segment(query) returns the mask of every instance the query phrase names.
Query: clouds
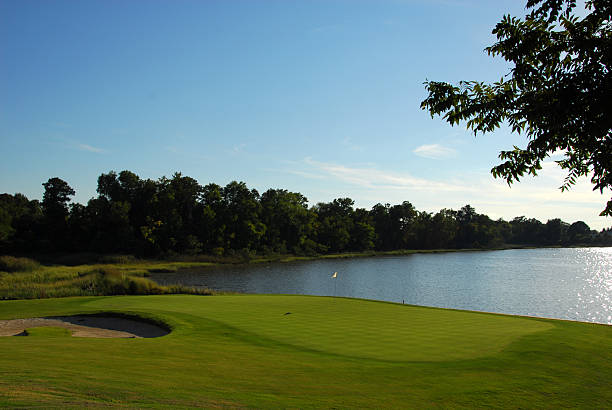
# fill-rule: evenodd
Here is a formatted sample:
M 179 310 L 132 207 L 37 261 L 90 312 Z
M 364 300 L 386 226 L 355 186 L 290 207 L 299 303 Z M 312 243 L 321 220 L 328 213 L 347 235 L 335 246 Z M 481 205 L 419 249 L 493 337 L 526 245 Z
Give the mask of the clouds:
M 76 146 L 78 150 L 89 152 L 102 154 L 108 152 L 107 150 L 89 145 L 87 144 L 78 143 Z
M 293 162 L 288 172 L 304 180 L 299 184 L 317 187 L 301 191 L 314 202 L 330 201 L 336 197 L 327 197 L 326 192 L 344 193 L 356 201 L 357 206 L 368 208 L 377 203 L 400 203 L 407 200 L 413 203 L 418 209 L 435 212 L 443 208 L 457 209 L 466 204 L 474 206 L 478 212 L 486 214 L 495 219 L 500 218 L 509 219 L 523 215 L 544 221 L 557 217 L 571 223 L 581 219 L 596 230 L 612 225 L 610 219 L 598 216 L 610 195 L 609 191 L 603 195 L 592 191 L 592 186 L 586 178 L 581 179 L 570 191 L 562 193 L 558 188 L 563 182 L 564 172 L 552 161 L 543 162 L 543 167 L 536 178 L 528 177 L 510 187 L 502 180 L 494 179 L 487 170 L 479 171 L 452 171 L 452 177 L 442 180 L 416 176 L 406 172 L 396 172 L 381 168 L 374 164 L 350 165 L 317 161 L 311 158 L 305 158 L 300 161 Z
M 443 191 L 455 191 L 468 189 L 451 184 L 415 177 L 409 174 L 393 172 L 379 169 L 374 166 L 370 166 L 354 167 L 331 163 L 320 162 L 310 158 L 306 158 L 301 162 L 308 167 L 310 172 L 298 171 L 292 170 L 291 172 L 297 174 L 298 172 L 302 175 L 308 174 L 321 178 L 330 178 L 362 188 L 369 189 L 402 190 L 412 190 L 438 192 Z
M 79 140 L 60 136 L 58 137 L 51 137 L 50 140 L 53 145 L 60 147 L 63 149 L 74 150 L 97 154 L 105 154 L 109 152 L 108 150 L 103 148 L 80 142 Z
M 419 156 L 430 159 L 443 159 L 450 158 L 456 156 L 456 152 L 454 149 L 437 144 L 425 144 L 420 146 L 413 150 L 413 154 L 414 153 Z

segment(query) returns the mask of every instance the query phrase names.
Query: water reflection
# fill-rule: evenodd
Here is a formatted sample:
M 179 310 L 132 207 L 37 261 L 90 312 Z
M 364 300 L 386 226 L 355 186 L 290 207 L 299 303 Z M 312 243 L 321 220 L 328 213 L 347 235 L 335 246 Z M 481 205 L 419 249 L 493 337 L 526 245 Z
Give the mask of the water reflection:
M 583 274 L 577 277 L 576 280 L 582 283 L 582 288 L 577 294 L 578 303 L 575 306 L 575 314 L 588 317 L 593 321 L 598 321 L 598 317 L 605 316 L 605 323 L 612 323 L 612 303 L 611 299 L 612 291 L 612 248 L 605 248 L 601 249 L 583 249 L 579 250 L 584 261 Z M 584 278 L 583 282 L 580 278 Z
M 416 254 L 407 256 L 328 260 L 209 268 L 179 272 L 175 274 L 155 274 L 153 278 L 163 284 L 174 283 L 247 293 L 266 293 L 332 295 L 400 302 L 411 304 L 587 321 L 612 324 L 612 248 L 578 248 L 574 249 L 545 249 L 466 252 L 435 254 Z M 335 280 L 330 277 L 335 270 L 339 274 Z

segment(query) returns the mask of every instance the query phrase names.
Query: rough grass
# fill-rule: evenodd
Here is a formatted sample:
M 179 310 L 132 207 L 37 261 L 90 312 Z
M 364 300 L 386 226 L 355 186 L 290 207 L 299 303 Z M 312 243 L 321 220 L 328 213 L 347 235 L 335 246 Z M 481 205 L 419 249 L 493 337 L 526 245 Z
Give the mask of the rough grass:
M 186 263 L 150 262 L 141 261 L 130 263 L 124 262 L 113 264 L 65 266 L 45 266 L 26 259 L 26 262 L 13 263 L 9 266 L 27 266 L 29 269 L 12 270 L 0 269 L 0 299 L 27 299 L 74 296 L 160 294 L 178 293 L 211 294 L 209 290 L 198 290 L 180 285 L 162 286 L 146 278 L 151 271 L 175 271 L 181 267 L 195 265 Z M 10 261 L 14 259 L 21 260 L 26 258 L 2 257 Z
M 612 378 L 612 330 L 611 326 L 416 307 L 360 300 L 299 296 L 212 296 L 169 295 L 159 296 L 92 297 L 0 302 L 0 318 L 9 318 L 116 311 L 142 315 L 164 321 L 174 330 L 167 336 L 154 339 L 81 339 L 55 334 L 0 338 L 0 382 L 0 407 L 69 407 L 102 406 L 150 407 L 361 408 L 470 408 L 477 407 L 540 408 L 611 408 L 612 400 L 609 382 Z
M 8 256 L 9 255 L 0 256 L 0 271 L 9 272 L 29 272 L 40 268 L 40 264 L 36 261 L 28 258 Z

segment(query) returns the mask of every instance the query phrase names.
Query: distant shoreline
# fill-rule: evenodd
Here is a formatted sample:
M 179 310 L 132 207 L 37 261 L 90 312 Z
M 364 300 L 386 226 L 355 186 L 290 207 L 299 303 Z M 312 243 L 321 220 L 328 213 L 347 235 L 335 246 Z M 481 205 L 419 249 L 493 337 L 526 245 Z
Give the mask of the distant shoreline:
M 534 246 L 509 245 L 501 247 L 486 248 L 438 249 L 413 249 L 382 251 L 375 251 L 353 252 L 326 254 L 306 256 L 292 255 L 267 256 L 257 257 L 239 262 L 230 261 L 224 262 L 206 263 L 211 265 L 246 264 L 269 263 L 279 262 L 284 263 L 298 261 L 304 261 L 326 259 L 344 259 L 391 256 L 405 256 L 415 254 L 424 254 L 447 253 L 464 252 L 495 251 L 519 249 L 552 249 L 575 248 L 604 248 L 610 246 L 579 245 L 565 246 Z M 172 262 L 172 259 L 167 259 L 168 262 Z
M 504 246 L 484 248 L 469 248 L 407 249 L 383 251 L 361 251 L 310 255 L 280 254 L 263 255 L 241 254 L 222 256 L 217 256 L 209 254 L 191 255 L 167 255 L 159 257 L 137 257 L 133 255 L 85 253 L 80 252 L 74 253 L 44 254 L 34 253 L 30 254 L 24 253 L 15 253 L 6 255 L 35 259 L 45 265 L 64 265 L 68 266 L 87 265 L 165 265 L 176 265 L 180 267 L 212 266 L 239 264 L 248 264 L 303 261 L 325 259 L 341 259 L 388 256 L 402 256 L 416 254 L 492 251 L 519 249 L 551 249 L 574 248 L 603 248 L 611 246 L 589 244 L 577 245 L 549 245 L 545 246 L 529 245 L 513 245 L 509 244 Z

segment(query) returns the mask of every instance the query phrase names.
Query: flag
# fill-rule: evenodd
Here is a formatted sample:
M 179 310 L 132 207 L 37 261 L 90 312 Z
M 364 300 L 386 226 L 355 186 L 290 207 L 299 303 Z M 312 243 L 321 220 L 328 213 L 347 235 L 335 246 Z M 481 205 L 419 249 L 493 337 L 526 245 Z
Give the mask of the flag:
M 334 272 L 332 276 L 332 278 L 337 278 L 337 272 Z

